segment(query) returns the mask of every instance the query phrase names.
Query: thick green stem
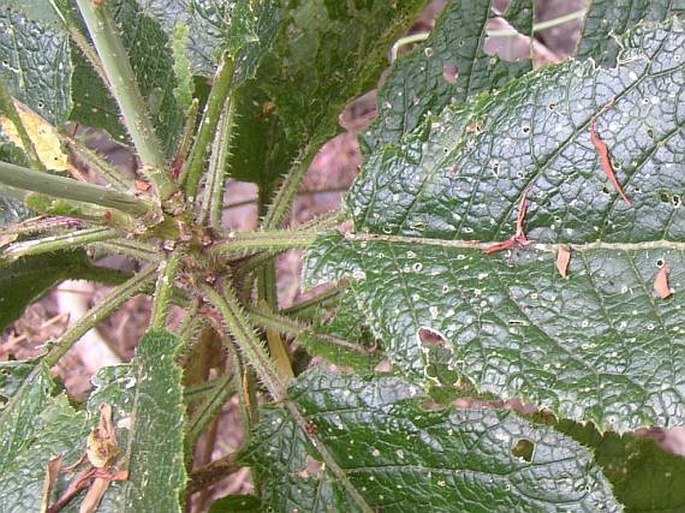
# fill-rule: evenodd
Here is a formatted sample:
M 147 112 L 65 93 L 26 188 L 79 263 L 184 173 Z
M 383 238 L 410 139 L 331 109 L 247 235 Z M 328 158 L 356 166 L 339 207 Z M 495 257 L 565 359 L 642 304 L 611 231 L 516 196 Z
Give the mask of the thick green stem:
M 176 277 L 182 259 L 185 253 L 185 248 L 179 245 L 171 254 L 169 258 L 161 262 L 158 271 L 158 276 L 151 314 L 150 327 L 150 331 L 160 331 L 166 329 L 166 321 L 169 308 L 173 294 Z
M 151 202 L 122 192 L 91 184 L 79 182 L 72 179 L 40 172 L 0 161 L 0 182 L 15 188 L 47 194 L 54 197 L 73 200 L 96 204 L 108 208 L 113 208 L 137 216 L 145 215 L 153 210 Z
M 276 230 L 272 231 L 248 232 L 238 232 L 230 234 L 228 240 L 212 246 L 209 250 L 210 255 L 217 257 L 226 256 L 232 256 L 239 254 L 253 253 L 258 251 L 279 252 L 291 249 L 306 248 L 314 242 L 319 234 L 319 230 L 295 230 L 289 231 Z
M 156 247 L 152 245 L 138 240 L 119 239 L 115 240 L 94 243 L 90 246 L 111 254 L 118 254 L 128 256 L 139 260 L 151 262 L 159 262 L 163 255 L 158 251 Z
M 224 187 L 228 159 L 230 152 L 234 111 L 233 102 L 229 99 L 224 106 L 213 142 L 207 175 L 207 179 L 198 217 L 199 223 L 208 223 L 213 228 L 217 230 L 221 229 L 221 223 Z
M 92 228 L 36 239 L 17 242 L 9 245 L 0 255 L 3 260 L 12 261 L 16 260 L 22 257 L 56 251 L 81 247 L 91 243 L 111 239 L 120 236 L 119 232 L 115 230 L 106 228 Z
M 232 84 L 233 68 L 233 60 L 226 52 L 215 77 L 202 118 L 199 129 L 188 160 L 183 170 L 181 179 L 188 198 L 195 198 L 210 144 L 215 133 L 222 109 L 229 96 Z
M 156 269 L 154 265 L 149 267 L 114 289 L 108 296 L 90 310 L 74 325 L 57 340 L 54 346 L 43 359 L 46 365 L 51 366 L 55 365 L 64 354 L 86 333 L 135 295 L 143 290 L 153 282 Z
M 138 88 L 137 81 L 117 29 L 114 24 L 105 2 L 94 2 L 90 0 L 77 0 L 77 4 L 89 31 L 99 57 L 103 65 L 109 87 L 120 108 L 126 126 L 143 165 L 141 171 L 150 181 L 161 199 L 166 200 L 176 192 L 177 188 L 166 168 L 166 160 L 152 124 L 148 109 Z

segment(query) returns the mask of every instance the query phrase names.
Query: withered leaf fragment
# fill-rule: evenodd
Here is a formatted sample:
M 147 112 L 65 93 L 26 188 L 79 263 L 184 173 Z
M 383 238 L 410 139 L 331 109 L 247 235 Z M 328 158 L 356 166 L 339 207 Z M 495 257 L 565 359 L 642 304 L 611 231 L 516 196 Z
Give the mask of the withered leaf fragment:
M 663 299 L 665 299 L 672 295 L 672 292 L 669 286 L 668 281 L 668 277 L 669 271 L 668 267 L 665 263 L 659 270 L 655 278 L 654 283 L 654 289 L 657 294 Z
M 564 278 L 568 278 L 568 268 L 570 261 L 571 254 L 569 249 L 563 245 L 559 245 L 557 249 L 556 267 L 560 275 Z

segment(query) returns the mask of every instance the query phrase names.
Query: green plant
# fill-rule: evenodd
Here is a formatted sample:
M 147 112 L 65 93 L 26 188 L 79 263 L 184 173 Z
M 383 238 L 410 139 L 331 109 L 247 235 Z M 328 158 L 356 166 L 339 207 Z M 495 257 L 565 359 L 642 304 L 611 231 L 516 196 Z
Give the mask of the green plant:
M 0 214 L 0 327 L 4 329 L 40 294 L 65 277 L 115 284 L 111 294 L 34 360 L 0 363 L 1 511 L 45 510 L 76 509 L 80 500 L 102 511 L 178 511 L 187 496 L 242 465 L 251 466 L 256 495 L 218 500 L 211 511 L 620 511 L 675 511 L 685 507 L 683 461 L 633 434 L 638 427 L 681 425 L 685 416 L 681 314 L 684 247 L 682 103 L 685 90 L 685 31 L 677 2 L 596 1 L 589 7 L 575 60 L 533 72 L 531 60 L 507 63 L 483 50 L 490 1 L 449 2 L 431 34 L 415 51 L 395 61 L 378 95 L 378 119 L 360 135 L 364 168 L 347 197 L 343 214 L 285 231 L 280 226 L 315 152 L 336 130 L 336 118 L 347 100 L 375 86 L 390 47 L 425 3 L 421 1 L 203 1 L 69 0 L 10 2 L 0 6 Z M 51 378 L 50 369 L 82 335 L 140 291 L 154 297 L 150 326 L 131 363 L 100 370 L 85 404 L 72 404 Z M 189 474 L 191 448 L 227 399 L 238 396 L 248 440 L 237 454 Z M 287 310 L 278 311 L 273 257 L 290 248 L 307 248 L 304 277 L 308 285 L 334 281 L 335 288 Z M 130 180 L 60 129 L 68 119 L 100 128 L 135 148 L 141 163 L 139 181 Z M 257 232 L 231 233 L 220 225 L 226 176 L 258 183 L 261 224 Z M 231 363 L 229 372 L 210 381 L 193 381 L 192 362 L 219 342 Z M 54 471 L 79 459 L 91 429 L 90 443 L 106 454 L 107 465 L 84 478 Z M 534 34 L 532 0 L 513 0 L 503 16 L 520 34 Z M 294 370 L 286 341 L 337 364 L 337 370 Z M 76 154 L 110 186 L 84 184 L 65 175 L 65 153 Z M 93 263 L 111 252 L 139 260 L 142 270 L 129 275 Z M 171 304 L 183 305 L 188 314 L 175 335 L 166 330 Z M 89 488 L 86 496 L 69 500 L 70 482 Z M 597 136 L 607 145 L 611 160 L 599 164 Z M 609 178 L 613 170 L 631 204 L 623 200 Z M 511 397 L 531 404 L 536 412 L 509 406 Z M 350 230 L 332 228 L 341 219 L 352 219 Z M 391 372 L 374 371 L 384 358 L 391 364 Z

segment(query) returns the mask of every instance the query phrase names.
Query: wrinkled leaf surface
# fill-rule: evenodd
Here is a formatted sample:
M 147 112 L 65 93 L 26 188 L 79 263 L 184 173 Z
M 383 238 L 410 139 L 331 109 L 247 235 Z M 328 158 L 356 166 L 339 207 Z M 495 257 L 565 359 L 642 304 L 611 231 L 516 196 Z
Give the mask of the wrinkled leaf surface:
M 309 254 L 307 273 L 311 282 L 353 277 L 359 307 L 375 334 L 386 343 L 390 358 L 400 369 L 424 380 L 429 362 L 419 334 L 424 327 L 440 333 L 446 342 L 446 363 L 481 390 L 506 398 L 517 396 L 572 419 L 590 420 L 622 431 L 650 424 L 677 425 L 685 421 L 682 331 L 685 217 L 682 206 L 684 141 L 679 111 L 685 97 L 682 51 L 685 40 L 684 26 L 678 21 L 661 26 L 651 25 L 627 36 L 621 65 L 614 69 L 595 68 L 591 63 L 571 62 L 520 78 L 498 93 L 479 97 L 462 107 L 449 107 L 400 141 L 370 155 L 346 202 L 355 223 L 354 233 L 323 239 Z M 589 122 L 594 115 L 598 134 L 608 146 L 616 175 L 633 204 L 628 206 L 608 180 L 590 138 Z M 513 236 L 524 195 L 528 206 L 522 223 L 532 244 L 489 255 L 481 250 Z M 664 301 L 653 291 L 653 281 L 662 265 L 668 265 L 673 295 Z M 557 243 L 567 244 L 572 251 L 567 280 L 554 269 Z

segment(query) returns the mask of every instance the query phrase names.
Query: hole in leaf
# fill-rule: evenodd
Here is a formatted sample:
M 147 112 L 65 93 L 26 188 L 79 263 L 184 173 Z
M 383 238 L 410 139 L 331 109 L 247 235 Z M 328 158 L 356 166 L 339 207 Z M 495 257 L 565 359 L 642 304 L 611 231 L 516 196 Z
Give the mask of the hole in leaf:
M 527 439 L 519 439 L 514 445 L 511 450 L 512 455 L 522 459 L 531 463 L 535 447 L 535 444 L 531 441 Z
M 647 135 L 650 139 L 654 139 L 654 131 L 650 128 L 651 129 L 647 129 L 646 133 Z
M 679 195 L 675 195 L 675 193 L 672 197 L 672 203 L 675 208 L 676 208 L 680 207 L 681 203 L 681 199 Z
M 658 259 L 656 262 L 656 267 L 659 268 L 663 267 L 664 263 L 664 260 L 662 259 Z
M 319 478 L 323 467 L 323 463 L 310 457 L 311 456 L 306 456 L 305 462 L 305 466 L 301 469 L 295 472 L 295 475 L 299 478 L 303 479 L 307 479 L 311 477 L 315 478 Z
M 446 347 L 447 343 L 446 337 L 438 331 L 428 327 L 421 327 L 418 331 L 419 340 L 424 347 Z
M 457 81 L 458 73 L 458 69 L 456 65 L 448 63 L 443 66 L 442 75 L 445 81 L 451 84 L 455 84 Z

